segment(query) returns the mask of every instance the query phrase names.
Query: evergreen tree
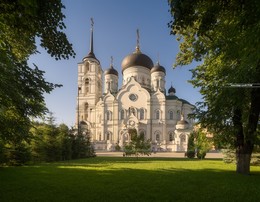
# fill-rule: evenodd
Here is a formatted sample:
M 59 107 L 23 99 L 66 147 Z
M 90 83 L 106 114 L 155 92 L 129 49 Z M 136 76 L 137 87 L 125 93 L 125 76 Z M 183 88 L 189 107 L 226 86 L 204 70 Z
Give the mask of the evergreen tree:
M 188 140 L 187 151 L 185 155 L 189 158 L 194 158 L 195 156 L 195 151 L 194 136 L 194 131 L 191 133 L 190 134 Z
M 72 158 L 75 159 L 83 158 L 94 157 L 96 156 L 93 145 L 91 142 L 91 139 L 89 134 L 90 133 L 86 132 L 87 133 L 79 131 L 79 133 L 75 135 L 73 140 L 72 147 Z

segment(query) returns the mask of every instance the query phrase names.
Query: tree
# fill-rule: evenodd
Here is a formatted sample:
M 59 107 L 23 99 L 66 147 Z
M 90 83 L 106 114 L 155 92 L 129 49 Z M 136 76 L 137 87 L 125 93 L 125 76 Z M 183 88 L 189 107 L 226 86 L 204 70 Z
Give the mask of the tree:
M 144 133 L 137 134 L 137 130 L 135 129 L 128 129 L 128 132 L 131 138 L 131 139 L 130 143 L 124 145 L 125 154 L 126 156 L 133 155 L 137 156 L 138 157 L 140 155 L 145 155 L 149 156 L 151 153 L 151 144 L 150 140 L 145 140 Z
M 206 155 L 206 154 L 212 147 L 212 143 L 209 139 L 206 134 L 207 133 L 202 130 L 203 129 L 198 129 L 195 133 L 195 142 L 196 154 L 199 159 L 204 159 Z
M 19 145 L 24 141 L 28 141 L 30 137 L 29 132 L 32 117 L 38 117 L 43 115 L 47 110 L 44 100 L 44 93 L 50 93 L 56 87 L 61 86 L 45 81 L 43 72 L 34 64 L 34 68 L 29 67 L 27 61 L 30 55 L 37 53 L 36 38 L 40 40 L 40 46 L 46 49 L 49 54 L 57 59 L 67 59 L 71 56 L 74 57 L 75 53 L 64 32 L 62 31 L 65 27 L 63 20 L 65 17 L 61 11 L 64 7 L 60 0 L 13 0 L 15 1 L 2 0 L 0 3 L 0 65 L 1 69 L 0 74 L 0 141 L 4 145 L 8 144 Z
M 192 134 L 191 132 L 188 139 L 187 150 L 187 151 L 185 155 L 186 156 L 189 158 L 194 158 L 195 156 L 195 148 L 194 137 L 194 133 L 196 132 L 192 132 Z
M 91 143 L 91 139 L 88 131 L 86 132 L 79 131 L 79 133 L 75 135 L 73 135 L 72 150 L 72 158 L 74 159 L 85 158 L 94 157 L 96 156 L 93 144 Z
M 171 33 L 175 35 L 180 42 L 180 50 L 176 58 L 175 67 L 189 64 L 193 61 L 199 62 L 198 66 L 192 70 L 193 76 L 191 82 L 194 87 L 200 87 L 200 92 L 203 96 L 203 101 L 197 104 L 198 110 L 195 116 L 200 122 L 202 127 L 207 129 L 215 135 L 219 136 L 221 141 L 232 144 L 236 151 L 237 165 L 236 169 L 237 173 L 246 174 L 250 174 L 250 160 L 257 136 L 257 131 L 260 109 L 260 89 L 253 86 L 260 83 L 260 2 L 257 0 L 242 1 L 238 0 L 220 0 L 216 1 L 198 0 L 169 0 L 170 9 L 173 19 L 169 24 L 171 28 Z
M 60 139 L 61 145 L 61 159 L 64 160 L 71 160 L 72 158 L 72 146 L 73 138 L 67 125 L 63 124 L 60 124 L 57 129 L 58 129 L 58 138 Z
M 32 135 L 33 133 L 32 149 L 34 160 L 51 162 L 56 161 L 62 160 L 62 143 L 60 142 L 64 141 L 59 137 L 59 132 L 58 128 L 55 124 L 53 116 L 51 112 L 47 119 L 47 123 L 35 123 L 33 128 Z

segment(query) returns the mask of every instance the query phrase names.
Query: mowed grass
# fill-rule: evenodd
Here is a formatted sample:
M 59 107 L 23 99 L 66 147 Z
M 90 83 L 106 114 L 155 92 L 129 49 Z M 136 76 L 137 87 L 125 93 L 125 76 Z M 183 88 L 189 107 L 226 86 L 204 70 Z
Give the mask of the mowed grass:
M 96 158 L 54 163 L 20 167 L 0 167 L 0 201 L 5 202 L 20 201 L 18 202 L 31 201 L 71 201 L 75 202 L 82 201 L 143 201 L 193 201 L 215 201 L 228 202 L 237 201 L 249 202 L 260 201 L 260 167 L 251 167 L 252 174 L 248 176 L 239 175 L 235 173 L 235 165 L 225 164 L 220 160 L 196 160 L 165 158 L 148 158 L 96 157 Z

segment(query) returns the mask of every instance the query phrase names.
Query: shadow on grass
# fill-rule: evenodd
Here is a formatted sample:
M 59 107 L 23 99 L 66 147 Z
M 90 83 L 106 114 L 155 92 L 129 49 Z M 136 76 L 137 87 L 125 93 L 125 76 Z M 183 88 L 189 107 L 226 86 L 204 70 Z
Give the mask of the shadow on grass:
M 253 176 L 244 176 L 238 175 L 229 168 L 223 168 L 224 164 L 219 161 L 206 160 L 204 161 L 194 160 L 161 158 L 159 159 L 133 158 L 100 157 L 98 158 L 50 164 L 45 164 L 37 166 L 21 167 L 17 168 L 13 167 L 0 168 L 0 201 L 87 201 L 229 201 L 257 201 L 260 197 L 260 169 L 253 173 Z

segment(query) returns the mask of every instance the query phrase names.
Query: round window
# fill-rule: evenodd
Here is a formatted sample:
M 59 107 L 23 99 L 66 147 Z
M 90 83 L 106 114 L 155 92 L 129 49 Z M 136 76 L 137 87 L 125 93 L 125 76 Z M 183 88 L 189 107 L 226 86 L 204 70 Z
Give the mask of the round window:
M 136 101 L 138 97 L 137 96 L 136 94 L 131 94 L 130 93 L 129 98 L 131 101 Z

